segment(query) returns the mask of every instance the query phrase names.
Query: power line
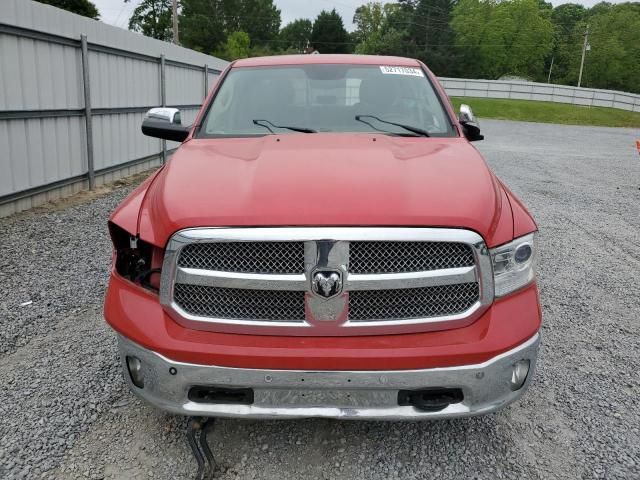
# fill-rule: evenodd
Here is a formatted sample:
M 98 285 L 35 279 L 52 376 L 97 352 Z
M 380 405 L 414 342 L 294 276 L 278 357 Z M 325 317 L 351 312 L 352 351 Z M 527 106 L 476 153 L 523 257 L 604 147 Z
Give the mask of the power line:
M 509 47 L 513 48 L 530 47 L 545 46 L 550 45 L 547 43 L 541 43 L 519 44 L 514 45 L 512 44 L 486 44 L 482 43 L 470 44 L 441 43 L 435 44 L 415 44 L 411 43 L 410 46 L 419 48 L 434 47 L 459 47 L 463 48 L 472 47 Z M 347 41 L 340 42 L 332 41 L 320 41 L 319 43 L 330 45 L 357 45 L 361 42 Z M 287 40 L 281 39 L 270 39 L 266 40 L 255 40 L 255 42 L 259 44 L 266 43 L 288 43 Z
M 115 26 L 119 26 L 119 21 L 121 16 L 123 12 L 126 7 L 126 3 L 123 3 L 123 4 L 116 19 L 114 23 Z

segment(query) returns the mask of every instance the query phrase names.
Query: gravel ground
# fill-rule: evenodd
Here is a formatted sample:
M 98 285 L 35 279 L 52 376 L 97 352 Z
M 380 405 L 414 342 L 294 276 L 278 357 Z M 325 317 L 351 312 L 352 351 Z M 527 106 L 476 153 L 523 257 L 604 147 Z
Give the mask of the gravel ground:
M 321 420 L 265 422 L 220 420 L 210 439 L 222 467 L 221 479 L 311 479 L 536 478 L 640 478 L 640 377 L 636 365 L 640 355 L 639 321 L 640 307 L 640 159 L 634 145 L 640 130 L 561 126 L 495 121 L 482 122 L 487 141 L 477 144 L 497 173 L 528 205 L 540 225 L 541 262 L 539 278 L 545 320 L 539 370 L 530 391 L 519 402 L 496 414 L 479 418 L 419 423 L 344 422 Z M 108 214 L 132 188 L 120 186 L 107 195 L 64 209 L 46 209 L 0 220 L 0 380 L 0 478 L 126 478 L 189 479 L 196 470 L 184 437 L 184 420 L 144 406 L 125 389 L 118 366 L 115 339 L 102 320 L 101 307 L 111 253 L 105 224 Z

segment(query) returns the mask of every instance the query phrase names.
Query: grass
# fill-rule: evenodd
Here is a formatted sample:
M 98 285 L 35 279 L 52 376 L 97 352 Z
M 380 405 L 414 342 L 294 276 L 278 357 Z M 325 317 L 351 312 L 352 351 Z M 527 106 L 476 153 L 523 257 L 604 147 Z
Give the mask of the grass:
M 640 128 L 640 113 L 602 107 L 591 107 L 549 102 L 521 100 L 460 97 L 451 97 L 454 107 L 458 111 L 460 103 L 465 103 L 471 106 L 474 114 L 481 118 L 487 118 L 560 124 L 620 127 Z

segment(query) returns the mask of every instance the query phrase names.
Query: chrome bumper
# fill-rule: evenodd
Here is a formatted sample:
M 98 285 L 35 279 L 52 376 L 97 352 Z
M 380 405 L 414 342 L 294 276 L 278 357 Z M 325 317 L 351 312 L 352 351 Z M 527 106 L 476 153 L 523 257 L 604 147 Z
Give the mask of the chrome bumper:
M 119 336 L 119 346 L 125 379 L 134 393 L 156 407 L 181 415 L 258 418 L 299 418 L 316 417 L 346 419 L 409 420 L 449 418 L 485 414 L 502 408 L 519 398 L 527 388 L 534 374 L 540 338 L 538 333 L 518 347 L 495 357 L 481 364 L 419 370 L 381 371 L 311 371 L 244 369 L 190 364 L 175 362 Z M 418 390 L 432 387 L 461 389 L 464 396 L 462 402 L 451 404 L 439 411 L 424 411 L 412 406 L 399 406 L 397 393 L 401 390 Z M 187 397 L 192 386 L 211 386 L 233 388 L 252 388 L 254 396 L 252 404 L 197 403 Z M 511 386 L 514 364 L 521 360 L 530 360 L 530 369 L 522 387 L 514 391 Z M 141 371 L 144 376 L 144 388 L 137 388 L 131 380 L 126 361 L 126 356 L 136 356 L 141 362 Z

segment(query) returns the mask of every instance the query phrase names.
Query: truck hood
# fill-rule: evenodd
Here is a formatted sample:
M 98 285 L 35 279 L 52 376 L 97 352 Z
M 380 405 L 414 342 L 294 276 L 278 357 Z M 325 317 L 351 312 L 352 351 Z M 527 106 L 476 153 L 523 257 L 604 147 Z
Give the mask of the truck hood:
M 496 179 L 477 150 L 463 138 L 412 138 L 365 134 L 321 134 L 272 135 L 254 138 L 212 139 L 193 139 L 183 144 L 148 188 L 140 209 L 137 228 L 142 239 L 163 247 L 172 234 L 181 229 L 192 227 L 215 226 L 423 226 L 468 228 L 480 233 L 490 245 L 498 243 L 494 238 L 497 231 L 504 231 L 505 242 L 512 233 L 512 219 L 507 200 Z M 500 228 L 501 220 L 509 228 Z M 502 210 L 509 210 L 506 220 Z

